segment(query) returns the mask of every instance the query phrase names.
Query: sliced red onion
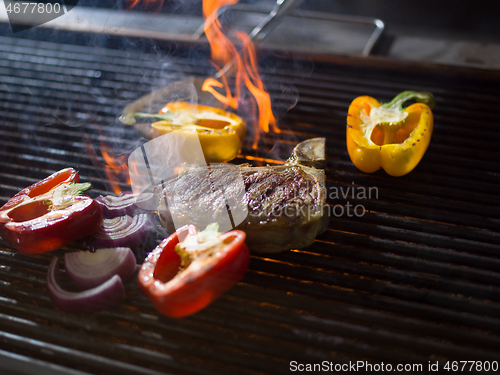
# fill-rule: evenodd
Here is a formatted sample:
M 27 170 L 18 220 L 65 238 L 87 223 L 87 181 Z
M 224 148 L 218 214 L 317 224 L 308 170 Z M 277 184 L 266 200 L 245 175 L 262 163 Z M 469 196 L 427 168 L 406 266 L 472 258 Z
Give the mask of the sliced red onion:
M 134 254 L 130 248 L 122 247 L 116 248 L 100 249 L 95 252 L 83 251 L 66 253 L 64 257 L 65 270 L 68 277 L 72 282 L 84 289 L 93 288 L 103 283 L 114 275 L 118 275 L 123 282 L 130 277 L 136 271 L 136 262 Z
M 126 191 L 118 196 L 107 195 L 109 196 L 99 196 L 95 199 L 101 206 L 105 218 L 112 218 L 127 215 L 133 216 L 137 210 L 154 210 L 157 206 L 155 194 L 150 193 L 134 194 Z
M 154 226 L 153 222 L 149 215 L 145 214 L 140 214 L 133 217 L 127 215 L 110 219 L 104 219 L 103 222 L 102 227 L 85 241 L 88 247 L 93 250 L 105 248 L 118 247 L 128 247 L 133 248 L 138 246 L 147 239 L 147 238 Z
M 79 292 L 69 292 L 64 290 L 58 285 L 57 280 L 60 276 L 60 271 L 58 265 L 58 258 L 54 257 L 49 266 L 47 277 L 47 286 L 51 298 L 55 305 L 61 309 L 68 312 L 87 313 L 98 312 L 118 304 L 125 298 L 126 293 L 121 278 L 117 275 L 115 275 L 102 284 L 94 288 Z

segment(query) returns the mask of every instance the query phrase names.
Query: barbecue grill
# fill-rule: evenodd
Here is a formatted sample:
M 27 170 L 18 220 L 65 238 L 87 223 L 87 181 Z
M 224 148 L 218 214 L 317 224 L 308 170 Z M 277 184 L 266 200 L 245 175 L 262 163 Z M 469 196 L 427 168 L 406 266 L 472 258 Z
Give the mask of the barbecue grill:
M 260 53 L 261 74 L 275 104 L 295 100 L 294 91 L 283 90 L 283 86 L 294 86 L 299 94 L 297 105 L 278 119 L 283 130 L 278 137 L 264 136 L 261 149 L 254 150 L 247 143 L 235 163 L 265 163 L 285 160 L 294 144 L 310 137 L 325 137 L 327 145 L 327 182 L 329 191 L 376 187 L 377 195 L 359 199 L 348 194 L 327 199 L 331 212 L 328 230 L 309 248 L 269 256 L 253 254 L 248 272 L 237 286 L 203 311 L 184 319 L 170 319 L 159 314 L 140 290 L 134 277 L 126 282 L 127 297 L 119 307 L 95 314 L 69 314 L 58 310 L 49 299 L 45 280 L 50 259 L 78 248 L 77 243 L 43 256 L 26 256 L 0 241 L 0 365 L 6 373 L 69 374 L 228 374 L 288 373 L 301 364 L 349 365 L 353 363 L 422 365 L 422 374 L 437 362 L 441 370 L 452 361 L 479 361 L 492 367 L 500 358 L 500 265 L 499 126 L 500 73 L 491 71 L 396 61 L 383 57 L 329 56 L 287 56 L 268 49 Z M 104 42 L 93 34 L 41 30 L 27 38 L 0 37 L 1 112 L 0 139 L 0 205 L 21 189 L 69 165 L 80 171 L 81 180 L 93 183 L 92 196 L 112 193 L 98 148 L 101 143 L 108 145 L 119 155 L 127 155 L 144 141 L 135 129 L 116 122 L 124 107 L 152 90 L 185 76 L 212 76 L 208 45 L 197 43 L 142 40 L 109 36 Z M 382 172 L 363 174 L 349 161 L 345 141 L 346 112 L 351 100 L 360 95 L 370 95 L 385 102 L 404 89 L 432 91 L 436 98 L 435 129 L 430 147 L 418 167 L 408 175 L 397 179 Z M 136 254 L 138 262 L 164 237 L 161 228 Z M 366 212 L 361 216 L 340 215 L 332 209 L 349 205 L 362 205 Z M 0 35 L 6 35 L 7 25 L 1 25 Z M 419 367 L 405 368 L 408 373 L 419 371 Z M 271 157 L 263 151 L 275 146 Z M 89 154 L 89 144 L 97 151 Z M 123 180 L 118 186 L 129 188 Z

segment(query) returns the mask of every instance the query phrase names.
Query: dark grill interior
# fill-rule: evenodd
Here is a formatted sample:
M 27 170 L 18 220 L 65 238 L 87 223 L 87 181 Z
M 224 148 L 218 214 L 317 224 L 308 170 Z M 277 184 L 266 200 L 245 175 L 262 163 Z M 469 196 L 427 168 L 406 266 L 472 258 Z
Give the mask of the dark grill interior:
M 369 362 L 422 363 L 451 360 L 498 360 L 500 356 L 500 212 L 499 92 L 499 74 L 422 66 L 372 59 L 340 58 L 325 63 L 264 53 L 261 72 L 277 107 L 294 99 L 280 85 L 295 85 L 300 96 L 297 105 L 281 119 L 280 158 L 285 159 L 294 142 L 319 135 L 328 138 L 328 188 L 377 187 L 379 199 L 330 198 L 329 206 L 362 204 L 367 212 L 363 217 L 331 216 L 328 230 L 309 248 L 271 256 L 252 255 L 250 267 L 242 282 L 204 311 L 179 321 L 160 316 L 132 278 L 126 283 L 127 297 L 121 306 L 98 314 L 78 315 L 59 312 L 51 302 L 45 286 L 47 268 L 53 254 L 27 257 L 0 241 L 0 348 L 3 356 L 34 359 L 27 365 L 50 371 L 52 364 L 97 374 L 154 374 L 166 372 L 202 374 L 289 373 L 290 361 L 313 363 L 364 360 Z M 112 146 L 116 153 L 126 155 L 139 145 L 140 134 L 115 122 L 125 105 L 154 89 L 187 75 L 213 75 L 206 46 L 158 45 L 128 41 L 126 50 L 78 45 L 79 37 L 74 35 L 75 45 L 0 37 L 0 109 L 0 204 L 4 204 L 15 192 L 64 167 L 76 167 L 83 180 L 94 184 L 93 196 L 111 191 L 103 169 L 85 152 L 90 142 L 97 150 L 101 141 Z M 350 161 L 345 146 L 345 119 L 350 100 L 365 93 L 386 102 L 404 89 L 429 90 L 436 96 L 435 129 L 430 148 L 419 166 L 409 175 L 395 179 L 381 171 L 371 175 L 359 172 Z M 265 155 L 246 148 L 242 151 L 252 163 Z M 160 234 L 144 246 L 151 251 Z M 60 257 L 74 246 L 54 252 Z M 138 259 L 147 253 L 137 250 Z M 263 140 L 270 147 L 272 139 Z

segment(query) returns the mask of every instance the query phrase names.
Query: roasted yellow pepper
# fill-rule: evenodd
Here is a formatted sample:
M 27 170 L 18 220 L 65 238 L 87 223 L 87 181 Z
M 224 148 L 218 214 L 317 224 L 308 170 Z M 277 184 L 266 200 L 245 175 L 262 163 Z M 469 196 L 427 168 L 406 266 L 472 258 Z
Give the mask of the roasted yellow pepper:
M 219 108 L 182 102 L 169 102 L 158 114 L 137 112 L 123 114 L 119 119 L 124 125 L 134 125 L 137 118 L 153 118 L 162 120 L 151 124 L 151 129 L 148 135 L 151 139 L 170 132 L 179 131 L 188 137 L 198 137 L 207 163 L 225 162 L 234 159 L 238 154 L 241 149 L 242 141 L 246 131 L 246 127 L 244 121 L 238 116 L 233 113 L 225 111 Z
M 366 173 L 372 173 L 382 168 L 391 176 L 401 176 L 407 174 L 415 168 L 425 153 L 430 142 L 433 129 L 433 117 L 431 109 L 434 104 L 434 96 L 428 92 L 403 91 L 390 102 L 381 104 L 371 96 L 362 96 L 355 99 L 351 104 L 348 111 L 346 136 L 348 152 L 351 160 L 357 168 Z M 404 102 L 413 99 L 418 102 L 403 109 Z
M 181 131 L 187 136 L 198 136 L 205 158 L 208 163 L 212 163 L 228 161 L 234 159 L 239 153 L 246 130 L 244 121 L 238 116 L 233 113 L 225 111 L 219 108 L 182 102 L 170 102 L 159 113 L 163 115 L 172 115 L 171 119 L 156 122 L 152 124 L 150 136 L 152 138 L 174 131 Z

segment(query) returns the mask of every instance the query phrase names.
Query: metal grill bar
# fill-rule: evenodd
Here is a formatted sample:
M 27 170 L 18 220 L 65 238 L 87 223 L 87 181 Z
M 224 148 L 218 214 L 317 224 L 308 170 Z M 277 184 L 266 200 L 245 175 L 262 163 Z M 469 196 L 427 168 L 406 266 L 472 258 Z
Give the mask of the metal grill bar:
M 38 361 L 92 373 L 156 374 L 165 372 L 206 374 L 223 373 L 289 373 L 289 362 L 318 363 L 324 360 L 340 363 L 359 360 L 411 363 L 453 359 L 491 360 L 500 358 L 500 267 L 500 218 L 498 128 L 500 117 L 495 109 L 500 93 L 497 85 L 471 72 L 463 79 L 437 66 L 416 73 L 353 59 L 336 62 L 311 62 L 264 55 L 262 71 L 272 97 L 289 103 L 294 96 L 282 91 L 283 85 L 294 85 L 300 95 L 297 105 L 280 120 L 283 129 L 274 158 L 286 159 L 295 142 L 309 137 L 326 136 L 328 151 L 327 188 L 378 187 L 378 199 L 359 199 L 348 196 L 329 200 L 329 207 L 363 204 L 368 212 L 362 217 L 331 217 L 328 231 L 309 248 L 271 256 L 252 255 L 250 268 L 242 282 L 207 309 L 186 319 L 170 320 L 158 314 L 133 280 L 126 281 L 127 297 L 122 306 L 98 314 L 84 315 L 65 314 L 55 309 L 46 292 L 45 277 L 52 254 L 32 257 L 18 253 L 0 241 L 0 351 L 29 356 Z M 85 148 L 88 141 L 96 147 L 103 141 L 126 154 L 139 145 L 140 134 L 116 124 L 116 119 L 125 105 L 152 90 L 185 76 L 212 74 L 205 48 L 176 45 L 156 46 L 156 52 L 127 51 L 0 37 L 0 116 L 0 203 L 6 202 L 16 191 L 66 166 L 77 166 L 83 179 L 96 187 L 92 194 L 104 193 L 110 188 L 102 168 L 94 165 Z M 358 171 L 348 159 L 345 144 L 345 119 L 347 106 L 354 97 L 365 94 L 387 101 L 396 93 L 409 88 L 433 91 L 438 103 L 435 112 L 436 127 L 431 146 L 418 168 L 405 178 L 393 179 L 381 172 L 369 176 Z M 261 157 L 263 152 L 244 147 L 239 163 Z M 268 136 L 262 144 L 270 149 L 276 141 Z M 55 252 L 60 257 L 74 246 Z

